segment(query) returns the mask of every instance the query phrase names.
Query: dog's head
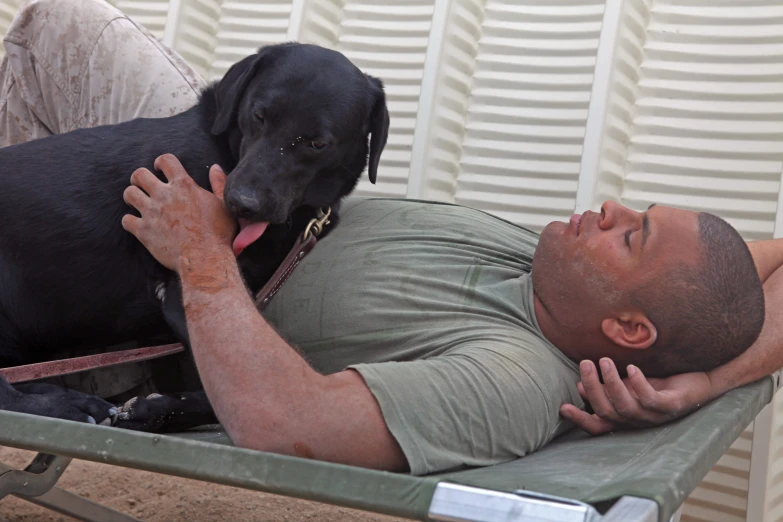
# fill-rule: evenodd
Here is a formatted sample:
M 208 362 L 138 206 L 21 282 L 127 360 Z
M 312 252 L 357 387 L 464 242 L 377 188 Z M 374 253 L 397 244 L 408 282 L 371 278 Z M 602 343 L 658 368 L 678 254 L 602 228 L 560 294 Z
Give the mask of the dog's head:
M 225 203 L 236 217 L 247 222 L 285 223 L 295 209 L 300 206 L 325 207 L 333 204 L 353 190 L 368 162 L 369 147 L 369 180 L 375 184 L 380 156 L 388 136 L 389 118 L 382 81 L 363 73 L 341 53 L 313 45 L 288 43 L 266 47 L 232 66 L 214 89 L 216 107 L 211 132 L 216 135 L 227 135 L 237 164 L 229 174 L 224 194 Z

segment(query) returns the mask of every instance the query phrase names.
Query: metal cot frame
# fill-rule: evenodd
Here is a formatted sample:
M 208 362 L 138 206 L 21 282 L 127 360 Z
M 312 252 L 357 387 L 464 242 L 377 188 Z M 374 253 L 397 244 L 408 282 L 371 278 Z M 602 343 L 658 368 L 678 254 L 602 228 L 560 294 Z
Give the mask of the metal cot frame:
M 436 485 L 428 513 L 428 519 L 433 521 L 454 522 L 490 522 L 499 521 L 540 522 L 656 522 L 658 514 L 658 506 L 653 500 L 624 496 L 604 515 L 588 504 L 522 491 L 513 494 L 443 482 Z M 68 457 L 39 453 L 25 470 L 16 470 L 0 463 L 0 500 L 11 495 L 65 515 L 91 522 L 130 522 L 139 520 L 130 516 L 60 488 L 56 484 L 72 460 Z M 677 516 L 672 518 L 672 522 L 676 522 Z
M 137 519 L 60 488 L 56 484 L 74 458 L 301 498 L 415 520 L 467 522 L 513 521 L 528 522 L 661 522 L 660 497 L 642 498 L 629 494 L 595 505 L 571 499 L 518 489 L 504 491 L 458 483 L 462 478 L 430 476 L 421 477 L 376 471 L 261 452 L 234 447 L 218 425 L 176 435 L 154 435 L 10 412 L 0 411 L 0 445 L 36 451 L 37 455 L 25 469 L 16 469 L 0 464 L 0 499 L 12 495 L 66 515 L 93 522 L 128 522 Z M 666 515 L 673 513 L 672 521 L 678 521 L 677 506 L 667 506 Z

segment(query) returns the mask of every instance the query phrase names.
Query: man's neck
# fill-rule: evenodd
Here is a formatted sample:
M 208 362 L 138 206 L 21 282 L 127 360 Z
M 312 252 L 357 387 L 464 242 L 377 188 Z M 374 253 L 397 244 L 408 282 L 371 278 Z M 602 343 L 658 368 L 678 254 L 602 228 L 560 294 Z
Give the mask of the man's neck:
M 534 290 L 534 306 L 536 317 L 539 327 L 545 338 L 570 359 L 578 363 L 585 359 L 595 359 L 596 354 L 589 336 L 580 336 L 580 338 L 575 340 L 574 337 L 567 327 L 558 323 Z

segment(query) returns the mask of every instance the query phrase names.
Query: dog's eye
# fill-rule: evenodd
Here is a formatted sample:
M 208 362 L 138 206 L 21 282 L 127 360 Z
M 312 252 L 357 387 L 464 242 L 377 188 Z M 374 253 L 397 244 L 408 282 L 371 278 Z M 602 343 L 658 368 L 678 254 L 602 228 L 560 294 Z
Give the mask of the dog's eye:
M 264 122 L 264 117 L 263 113 L 259 112 L 257 112 L 253 114 L 257 120 L 263 124 Z
M 323 150 L 327 145 L 325 142 L 317 140 L 312 140 L 314 141 L 310 142 L 310 147 L 316 150 Z

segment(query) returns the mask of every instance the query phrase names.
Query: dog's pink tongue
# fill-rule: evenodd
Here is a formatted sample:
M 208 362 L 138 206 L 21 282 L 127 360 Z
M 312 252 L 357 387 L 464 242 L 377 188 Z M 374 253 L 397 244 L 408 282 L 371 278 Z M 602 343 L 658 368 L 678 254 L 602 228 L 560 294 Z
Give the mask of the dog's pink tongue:
M 237 256 L 246 248 L 261 237 L 268 225 L 268 222 L 261 222 L 251 223 L 243 219 L 239 219 L 240 231 L 233 243 L 233 249 L 236 256 Z

